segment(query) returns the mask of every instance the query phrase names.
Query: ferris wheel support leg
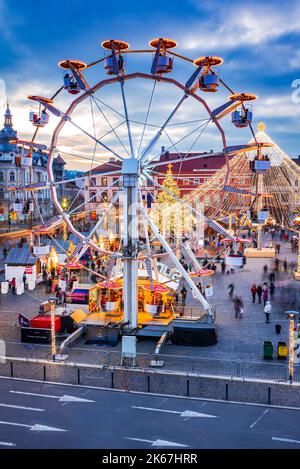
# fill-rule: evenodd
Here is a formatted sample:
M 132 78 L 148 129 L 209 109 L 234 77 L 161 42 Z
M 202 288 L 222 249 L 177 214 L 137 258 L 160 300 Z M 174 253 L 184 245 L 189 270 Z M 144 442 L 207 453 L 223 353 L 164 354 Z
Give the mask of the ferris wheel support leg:
M 123 178 L 123 186 L 125 194 L 124 201 L 124 229 L 123 233 L 124 249 L 124 262 L 123 266 L 124 290 L 124 321 L 129 322 L 132 328 L 137 327 L 138 317 L 138 301 L 137 288 L 138 266 L 138 262 L 135 255 L 138 238 L 137 206 L 138 200 L 138 194 L 137 179 L 134 175 Z
M 260 224 L 257 229 L 257 249 L 260 250 L 262 249 L 262 228 Z
M 201 293 L 187 272 L 182 265 L 165 239 L 160 233 L 157 227 L 152 220 L 148 215 L 143 207 L 140 207 L 140 209 L 146 218 L 151 229 L 154 234 L 159 240 L 174 263 L 193 292 L 195 297 L 200 301 L 206 311 L 210 314 L 212 312 L 212 308 L 210 304 L 206 300 Z

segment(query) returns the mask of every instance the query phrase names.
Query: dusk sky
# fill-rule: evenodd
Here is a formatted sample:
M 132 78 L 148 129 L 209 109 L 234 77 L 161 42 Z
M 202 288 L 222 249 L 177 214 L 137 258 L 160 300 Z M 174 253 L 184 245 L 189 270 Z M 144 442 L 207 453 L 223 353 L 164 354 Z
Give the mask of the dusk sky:
M 41 94 L 49 97 L 62 85 L 63 73 L 56 64 L 61 59 L 76 58 L 88 63 L 104 56 L 104 50 L 99 46 L 103 40 L 113 38 L 127 40 L 133 48 L 148 48 L 147 43 L 154 37 L 169 37 L 179 41 L 176 51 L 193 59 L 202 55 L 218 55 L 224 59 L 224 63 L 220 68 L 220 76 L 235 91 L 244 91 L 256 94 L 260 97 L 254 104 L 254 129 L 260 120 L 266 123 L 268 135 L 291 156 L 296 157 L 300 152 L 299 132 L 300 128 L 300 103 L 292 101 L 292 81 L 300 78 L 300 2 L 292 1 L 283 7 L 283 1 L 269 1 L 249 2 L 231 1 L 229 5 L 221 1 L 166 0 L 162 3 L 130 0 L 109 2 L 73 0 L 69 3 L 60 0 L 36 1 L 0 0 L 0 25 L 1 79 L 5 81 L 7 95 L 14 117 L 14 126 L 22 137 L 30 137 L 33 129 L 28 120 L 28 112 L 35 108 L 25 97 L 30 94 Z M 153 83 L 129 84 L 126 90 L 131 119 L 144 121 Z M 149 121 L 155 125 L 159 125 L 176 104 L 181 94 L 170 87 L 159 91 L 153 102 Z M 176 141 L 193 129 L 191 124 L 179 124 L 191 120 L 204 119 L 205 115 L 196 102 L 185 107 L 175 121 L 176 125 L 159 145 L 167 145 L 167 139 Z M 93 145 L 74 128 L 65 130 L 59 142 L 59 148 L 75 155 L 84 155 L 87 159 L 93 152 Z M 97 138 L 106 132 L 105 123 L 99 110 L 87 103 L 77 113 L 77 122 L 90 132 L 95 123 Z M 246 143 L 251 139 L 250 131 L 235 129 L 227 116 L 222 122 L 229 144 Z M 193 150 L 220 150 L 222 145 L 214 129 L 209 128 L 193 146 Z M 151 53 L 143 56 L 127 56 L 126 71 L 151 71 Z M 194 65 L 175 60 L 172 76 L 184 83 L 194 70 Z M 98 97 L 122 112 L 120 89 L 107 89 Z M 226 101 L 229 92 L 221 89 L 220 93 L 203 95 L 212 109 Z M 92 85 L 107 77 L 101 63 L 86 75 Z M 50 125 L 41 131 L 37 141 L 48 143 L 57 119 L 52 115 Z M 58 107 L 65 110 L 72 98 L 65 91 L 56 101 Z M 87 160 L 81 164 L 79 158 L 65 155 L 70 167 L 85 167 L 91 163 Z M 135 141 L 138 147 L 142 130 L 142 125 L 132 128 Z M 112 133 L 104 142 L 120 150 L 120 142 L 114 142 Z M 181 143 L 179 151 L 187 151 L 193 142 L 187 139 Z M 94 161 L 99 161 L 108 157 L 98 148 Z M 107 115 L 113 125 L 118 125 L 117 113 Z M 3 114 L 6 97 L 1 89 L 1 114 Z M 124 125 L 120 127 L 120 140 L 127 138 Z M 145 130 L 145 143 L 155 128 Z

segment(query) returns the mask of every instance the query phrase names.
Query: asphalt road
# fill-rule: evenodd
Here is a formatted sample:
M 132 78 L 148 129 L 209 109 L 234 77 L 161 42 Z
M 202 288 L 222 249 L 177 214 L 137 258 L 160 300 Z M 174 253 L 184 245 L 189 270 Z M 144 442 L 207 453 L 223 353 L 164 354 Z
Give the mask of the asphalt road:
M 158 448 L 192 448 L 196 449 L 213 448 L 289 448 L 300 449 L 300 428 L 299 424 L 300 410 L 295 410 L 257 406 L 144 395 L 113 391 L 95 390 L 79 387 L 21 381 L 0 378 L 0 449 L 21 449 L 70 448 L 89 449 L 139 448 L 143 449 Z M 73 399 L 85 399 L 77 401 Z

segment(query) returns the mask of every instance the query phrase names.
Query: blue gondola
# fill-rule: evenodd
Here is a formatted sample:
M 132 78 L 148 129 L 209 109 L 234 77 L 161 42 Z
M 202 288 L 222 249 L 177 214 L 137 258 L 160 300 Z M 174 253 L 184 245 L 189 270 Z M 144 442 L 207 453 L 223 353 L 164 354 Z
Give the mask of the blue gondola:
M 211 73 L 207 73 L 203 75 L 202 75 L 199 80 L 199 86 L 202 91 L 207 92 L 216 92 L 218 88 L 219 84 L 219 76 L 215 74 Z
M 71 94 L 77 94 L 81 91 L 80 87 L 77 83 L 75 79 L 72 77 L 70 77 L 69 73 L 66 73 L 64 77 L 64 88 Z
M 231 115 L 232 119 L 232 123 L 238 128 L 242 128 L 246 127 L 251 123 L 252 123 L 253 116 L 253 112 L 249 109 L 245 108 L 247 109 L 235 110 L 233 111 Z
M 33 125 L 37 127 L 44 127 L 49 121 L 49 116 L 46 112 L 42 110 L 40 113 L 36 112 L 30 112 L 29 115 L 29 119 L 32 124 Z

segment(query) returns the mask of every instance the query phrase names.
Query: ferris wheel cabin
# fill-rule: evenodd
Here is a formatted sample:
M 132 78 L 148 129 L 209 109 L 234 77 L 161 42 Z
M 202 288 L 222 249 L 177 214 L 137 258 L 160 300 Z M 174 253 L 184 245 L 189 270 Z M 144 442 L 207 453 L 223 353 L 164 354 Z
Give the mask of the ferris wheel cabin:
M 66 74 L 65 74 L 63 79 L 64 87 L 68 92 L 69 93 L 73 95 L 78 94 L 82 89 L 76 79 L 72 73 L 72 68 L 78 71 L 82 70 L 86 68 L 86 64 L 84 62 L 77 60 L 64 60 L 66 61 L 62 61 L 58 64 L 60 68 L 67 70 Z
M 157 50 L 156 51 L 153 61 L 152 65 L 151 72 L 155 74 L 159 74 L 170 73 L 173 69 L 173 65 L 174 61 L 173 58 L 168 55 L 167 52 L 168 49 L 177 48 L 177 42 L 171 39 L 167 38 L 157 38 L 150 41 L 149 45 Z
M 102 42 L 101 46 L 105 49 L 111 51 L 111 55 L 105 57 L 104 62 L 104 66 L 105 70 L 108 75 L 117 75 L 125 72 L 124 67 L 124 59 L 121 54 L 121 52 L 130 49 L 130 44 L 124 41 L 118 40 L 107 40 Z
M 215 92 L 218 90 L 219 82 L 219 76 L 217 72 L 212 69 L 212 67 L 220 65 L 224 62 L 220 57 L 210 56 L 206 57 L 200 57 L 195 60 L 193 65 L 199 66 L 204 61 L 205 69 L 199 79 L 199 87 L 202 91 L 207 92 Z

